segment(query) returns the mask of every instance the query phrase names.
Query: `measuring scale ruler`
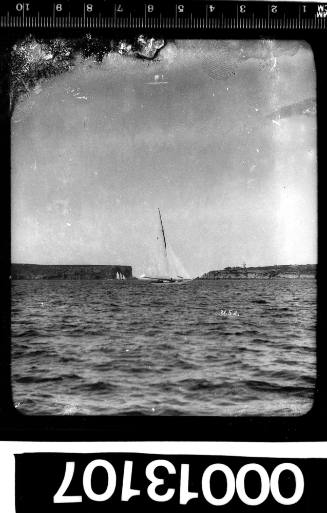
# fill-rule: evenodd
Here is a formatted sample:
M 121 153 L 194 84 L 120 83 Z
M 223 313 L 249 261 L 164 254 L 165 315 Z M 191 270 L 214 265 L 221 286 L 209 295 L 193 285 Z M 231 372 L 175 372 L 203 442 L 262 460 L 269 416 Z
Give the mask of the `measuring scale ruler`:
M 43 28 L 48 29 L 137 29 L 157 29 L 186 31 L 193 30 L 212 32 L 218 30 L 260 30 L 264 31 L 275 30 L 326 30 L 327 3 L 269 2 L 200 1 L 192 0 L 184 3 L 180 2 L 114 2 L 103 0 L 97 0 L 89 2 L 80 2 L 71 0 L 59 2 L 48 2 L 33 0 L 25 2 L 1 2 L 0 9 L 0 28 L 23 29 Z

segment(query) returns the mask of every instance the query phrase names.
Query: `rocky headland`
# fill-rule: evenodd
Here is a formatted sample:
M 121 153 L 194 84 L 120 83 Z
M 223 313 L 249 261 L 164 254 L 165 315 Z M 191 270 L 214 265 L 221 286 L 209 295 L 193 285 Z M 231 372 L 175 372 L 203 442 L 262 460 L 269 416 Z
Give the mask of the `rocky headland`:
M 227 267 L 221 270 L 215 270 L 207 272 L 197 279 L 206 280 L 229 279 L 270 279 L 293 278 L 297 279 L 306 278 L 316 278 L 317 274 L 317 264 L 306 264 L 304 265 L 281 265 L 257 267 Z
M 93 280 L 116 279 L 132 279 L 132 266 L 114 265 L 52 265 L 22 264 L 16 263 L 11 265 L 11 278 L 14 280 L 66 280 Z

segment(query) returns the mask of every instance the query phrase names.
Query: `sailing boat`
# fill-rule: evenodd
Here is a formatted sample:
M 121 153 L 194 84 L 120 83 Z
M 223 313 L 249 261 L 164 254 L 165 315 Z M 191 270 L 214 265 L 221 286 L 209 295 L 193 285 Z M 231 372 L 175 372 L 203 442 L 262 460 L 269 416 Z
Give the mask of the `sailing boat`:
M 150 283 L 163 284 L 179 283 L 183 283 L 191 281 L 187 276 L 186 272 L 182 265 L 174 253 L 171 247 L 167 244 L 167 240 L 163 224 L 161 213 L 158 207 L 158 211 L 160 223 L 160 233 L 159 237 L 161 241 L 161 249 L 164 272 L 162 275 L 155 276 L 151 276 L 141 275 L 139 279 Z
M 116 279 L 119 280 L 124 280 L 126 279 L 125 275 L 119 272 L 116 272 Z

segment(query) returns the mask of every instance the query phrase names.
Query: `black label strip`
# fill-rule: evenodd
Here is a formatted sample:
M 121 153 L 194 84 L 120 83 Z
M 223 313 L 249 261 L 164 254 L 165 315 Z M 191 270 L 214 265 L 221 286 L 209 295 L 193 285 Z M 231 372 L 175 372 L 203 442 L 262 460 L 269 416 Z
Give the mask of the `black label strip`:
M 252 458 L 219 456 L 159 455 L 127 453 L 77 454 L 35 453 L 16 455 L 16 513 L 28 513 L 32 511 L 90 513 L 115 511 L 124 512 L 134 511 L 179 512 L 195 512 L 249 513 L 253 510 L 268 513 L 314 513 L 324 501 L 325 480 L 327 461 L 322 459 L 292 459 Z

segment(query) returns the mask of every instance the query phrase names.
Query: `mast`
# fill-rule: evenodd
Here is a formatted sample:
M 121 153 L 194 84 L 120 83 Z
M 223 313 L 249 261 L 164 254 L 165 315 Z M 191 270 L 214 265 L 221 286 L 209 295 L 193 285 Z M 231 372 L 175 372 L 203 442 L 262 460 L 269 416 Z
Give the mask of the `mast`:
M 161 229 L 163 237 L 165 252 L 167 258 L 168 258 L 167 251 L 167 247 L 165 235 L 163 224 L 161 216 L 160 210 L 158 207 L 159 216 L 161 225 Z

